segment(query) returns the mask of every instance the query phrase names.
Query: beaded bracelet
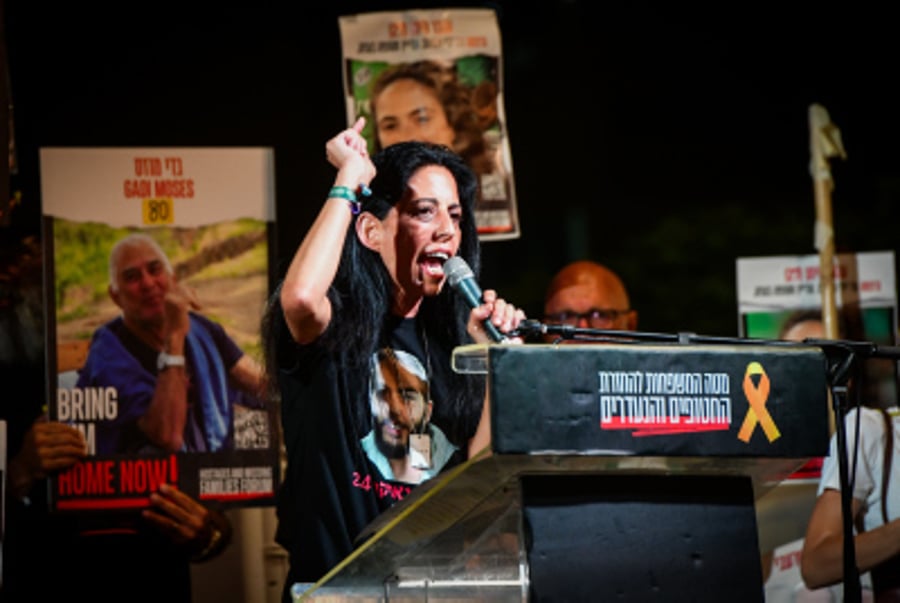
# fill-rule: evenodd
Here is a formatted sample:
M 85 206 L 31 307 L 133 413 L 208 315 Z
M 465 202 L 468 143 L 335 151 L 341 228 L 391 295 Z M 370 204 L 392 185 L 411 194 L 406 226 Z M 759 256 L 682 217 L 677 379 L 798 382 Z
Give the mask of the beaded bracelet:
M 357 215 L 360 211 L 360 203 L 354 191 L 348 187 L 342 186 L 335 186 L 330 189 L 328 196 L 330 198 L 340 198 L 348 201 L 352 214 Z
M 330 189 L 328 196 L 330 198 L 341 198 L 347 200 L 350 206 L 351 212 L 355 215 L 359 213 L 361 209 L 361 204 L 357 197 L 356 192 L 348 187 L 344 186 L 335 186 Z M 372 194 L 371 190 L 366 184 L 359 184 L 359 193 L 364 197 L 368 197 Z

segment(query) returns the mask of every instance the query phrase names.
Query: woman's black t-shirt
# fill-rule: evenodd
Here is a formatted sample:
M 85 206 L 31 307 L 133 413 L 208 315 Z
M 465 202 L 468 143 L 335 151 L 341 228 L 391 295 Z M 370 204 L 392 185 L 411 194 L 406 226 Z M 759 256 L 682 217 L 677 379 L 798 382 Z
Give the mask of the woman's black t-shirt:
M 378 515 L 407 496 L 416 485 L 387 478 L 369 458 L 362 442 L 373 432 L 372 412 L 365 413 L 371 420 L 361 425 L 354 410 L 360 405 L 370 408 L 369 376 L 350 375 L 340 369 L 342 359 L 328 354 L 321 345 L 296 346 L 282 323 L 279 333 L 279 385 L 281 393 L 282 421 L 287 457 L 286 473 L 278 495 L 278 525 L 276 539 L 289 553 L 290 563 L 283 598 L 288 602 L 293 583 L 315 583 L 360 545 L 355 539 Z M 397 319 L 386 332 L 382 345 L 412 354 L 427 368 L 429 361 L 415 319 Z M 464 461 L 464 451 L 458 446 L 440 468 L 445 469 Z M 431 383 L 431 395 L 434 406 L 439 405 L 447 384 Z

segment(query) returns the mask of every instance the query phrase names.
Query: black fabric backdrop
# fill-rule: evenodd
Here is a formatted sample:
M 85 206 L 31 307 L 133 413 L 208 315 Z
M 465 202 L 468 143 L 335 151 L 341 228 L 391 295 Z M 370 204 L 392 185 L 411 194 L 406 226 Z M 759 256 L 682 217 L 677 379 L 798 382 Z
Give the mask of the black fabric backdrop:
M 486 243 L 481 283 L 540 317 L 544 288 L 554 271 L 570 260 L 590 256 L 621 273 L 639 310 L 641 330 L 736 336 L 735 258 L 747 256 L 813 253 L 814 193 L 809 171 L 808 106 L 815 101 L 825 106 L 842 132 L 849 160 L 833 162 L 835 239 L 839 251 L 893 250 L 900 200 L 895 37 L 891 18 L 875 10 L 845 7 L 836 13 L 754 3 L 713 9 L 631 2 L 627 7 L 585 0 L 550 0 L 542 2 L 456 2 L 451 5 L 495 8 L 503 36 L 505 100 L 522 230 L 520 240 Z M 7 1 L 4 8 L 20 172 L 12 184 L 26 193 L 15 228 L 38 231 L 40 146 L 273 146 L 276 158 L 278 259 L 285 264 L 317 211 L 333 176 L 321 153 L 325 140 L 345 126 L 337 16 L 362 11 L 450 6 L 433 2 L 316 2 L 279 6 L 246 2 L 202 8 L 176 2 L 118 5 Z

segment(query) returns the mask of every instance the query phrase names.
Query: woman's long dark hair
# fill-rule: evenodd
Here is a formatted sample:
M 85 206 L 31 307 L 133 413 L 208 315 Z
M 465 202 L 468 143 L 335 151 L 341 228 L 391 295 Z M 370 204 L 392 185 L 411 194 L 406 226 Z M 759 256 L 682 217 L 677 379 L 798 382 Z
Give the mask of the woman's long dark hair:
M 365 392 L 370 356 L 377 350 L 384 327 L 391 316 L 394 293 L 394 284 L 380 256 L 360 243 L 356 236 L 354 219 L 348 227 L 337 273 L 328 294 L 332 305 L 332 321 L 317 343 L 345 364 L 338 369 L 359 379 L 351 391 Z M 434 419 L 446 427 L 448 437 L 461 447 L 475 433 L 485 395 L 484 380 L 452 372 L 448 359 L 455 346 L 471 342 L 466 330 L 469 308 L 446 284 L 438 296 L 424 298 L 419 311 L 419 325 L 424 329 L 433 372 L 437 378 L 448 384 L 447 399 L 435 405 Z M 458 255 L 466 261 L 477 276 L 480 268 L 480 250 L 473 211 L 477 188 L 476 176 L 460 157 L 446 146 L 420 142 L 402 142 L 389 147 L 372 156 L 378 174 L 370 184 L 372 195 L 362 199 L 362 209 L 382 220 L 407 192 L 409 180 L 418 169 L 432 165 L 442 166 L 450 171 L 456 182 L 462 208 L 462 216 L 459 224 L 462 234 Z M 273 387 L 277 382 L 276 345 L 272 313 L 281 311 L 278 301 L 280 284 L 271 299 L 263 321 L 263 333 L 269 382 Z M 353 419 L 361 426 L 367 425 L 368 400 L 361 394 Z

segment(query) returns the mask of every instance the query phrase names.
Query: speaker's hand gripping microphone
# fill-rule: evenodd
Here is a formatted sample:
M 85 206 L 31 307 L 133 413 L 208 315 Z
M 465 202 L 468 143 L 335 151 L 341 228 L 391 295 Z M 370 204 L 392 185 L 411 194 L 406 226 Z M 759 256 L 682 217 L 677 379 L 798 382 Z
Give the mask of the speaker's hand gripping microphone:
M 449 285 L 465 299 L 470 308 L 475 308 L 483 304 L 482 292 L 474 277 L 473 272 L 464 259 L 455 255 L 444 262 L 443 269 Z M 506 339 L 488 318 L 482 323 L 488 336 L 495 342 L 502 342 Z

